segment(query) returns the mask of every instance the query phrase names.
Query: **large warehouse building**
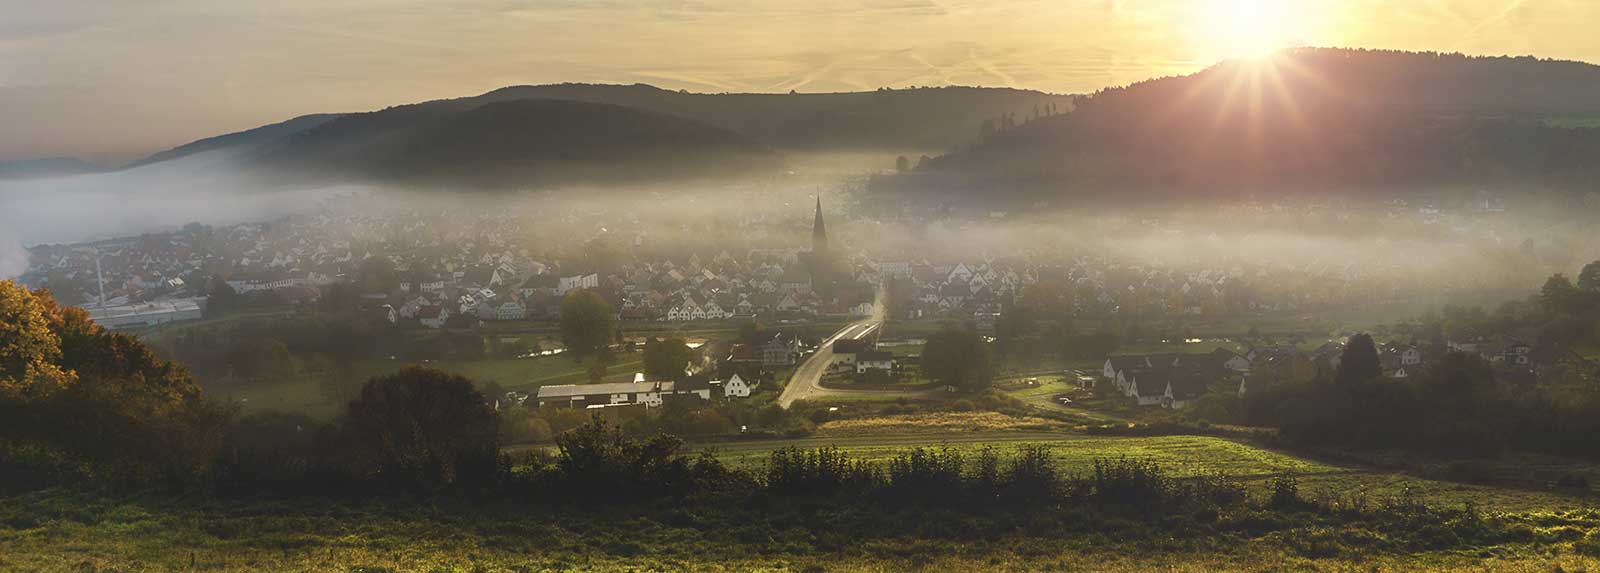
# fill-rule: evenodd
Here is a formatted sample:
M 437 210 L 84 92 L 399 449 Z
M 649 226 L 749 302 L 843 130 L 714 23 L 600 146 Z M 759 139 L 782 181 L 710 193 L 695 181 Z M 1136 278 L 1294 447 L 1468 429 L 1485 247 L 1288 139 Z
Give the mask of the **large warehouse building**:
M 199 299 L 179 299 L 100 308 L 87 308 L 90 318 L 97 324 L 111 330 L 143 327 L 181 321 L 202 319 L 203 310 Z

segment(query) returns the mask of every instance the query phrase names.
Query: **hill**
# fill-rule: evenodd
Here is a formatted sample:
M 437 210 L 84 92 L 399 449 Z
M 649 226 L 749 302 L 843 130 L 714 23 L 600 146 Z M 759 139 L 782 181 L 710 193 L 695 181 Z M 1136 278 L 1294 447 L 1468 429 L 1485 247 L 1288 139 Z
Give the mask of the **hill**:
M 395 114 L 429 114 L 468 110 L 490 103 L 528 99 L 554 99 L 616 105 L 691 119 L 740 134 L 771 147 L 800 150 L 877 149 L 904 150 L 938 150 L 969 142 L 977 137 L 982 122 L 1006 114 L 1025 115 L 1052 102 L 1059 108 L 1070 107 L 1072 98 L 1033 91 L 995 88 L 946 87 L 817 94 L 708 94 L 671 91 L 647 85 L 555 84 L 501 88 L 481 95 L 398 106 L 383 110 Z M 129 167 L 170 160 L 205 151 L 223 150 L 250 151 L 341 118 L 343 113 L 301 116 L 281 123 L 204 139 L 153 155 Z
M 1442 54 L 1333 49 L 1297 49 L 1263 60 L 1228 61 L 1189 76 L 1158 79 L 1101 91 L 1079 102 L 1077 110 L 1000 131 L 976 145 L 932 160 L 915 174 L 878 181 L 879 190 L 986 188 L 1031 197 L 1059 193 L 1092 194 L 1129 188 L 1187 193 L 1265 189 L 1341 189 L 1465 184 L 1499 186 L 1535 184 L 1556 187 L 1582 186 L 1600 175 L 1592 158 L 1600 156 L 1600 130 L 1562 127 L 1571 119 L 1600 115 L 1600 67 L 1581 63 L 1521 58 L 1485 58 Z
M 516 188 L 565 183 L 608 183 L 770 171 L 782 163 L 776 153 L 737 134 L 691 120 L 613 105 L 558 100 L 518 99 L 474 105 L 418 105 L 340 116 L 262 147 L 248 158 L 249 167 L 268 178 L 503 188 Z
M 616 104 L 694 119 L 733 131 L 777 148 L 799 150 L 890 149 L 940 150 L 970 142 L 978 136 L 980 125 L 986 120 L 1009 114 L 1023 116 L 1038 112 L 1048 104 L 1069 108 L 1073 98 L 1034 91 L 1000 88 L 950 87 L 881 90 L 866 92 L 765 94 L 755 93 L 706 94 L 664 90 L 650 85 L 557 84 L 553 85 L 507 87 L 476 97 L 474 101 L 499 101 L 509 99 L 548 98 Z
M 227 150 L 238 152 L 248 152 L 314 128 L 340 117 L 342 114 L 314 114 L 294 118 L 286 121 L 243 131 L 216 136 L 199 140 L 168 150 L 157 153 L 126 166 L 130 168 L 166 161 L 173 160 L 208 151 Z

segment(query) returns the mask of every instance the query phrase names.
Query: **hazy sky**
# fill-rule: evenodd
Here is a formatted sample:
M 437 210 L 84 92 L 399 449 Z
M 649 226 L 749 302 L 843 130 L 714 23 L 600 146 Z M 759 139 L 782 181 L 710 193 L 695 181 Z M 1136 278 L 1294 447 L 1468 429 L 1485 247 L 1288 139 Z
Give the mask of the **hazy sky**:
M 504 85 L 566 81 L 650 84 L 701 91 L 828 91 L 953 84 L 1026 87 L 1059 92 L 1081 92 L 1156 76 L 1191 72 L 1217 60 L 1268 45 L 1293 44 L 1521 54 L 1600 62 L 1600 0 L 880 0 L 138 0 L 0 0 L 0 160 L 70 155 L 103 162 L 123 161 L 195 139 L 315 112 L 365 110 L 428 99 L 476 94 Z

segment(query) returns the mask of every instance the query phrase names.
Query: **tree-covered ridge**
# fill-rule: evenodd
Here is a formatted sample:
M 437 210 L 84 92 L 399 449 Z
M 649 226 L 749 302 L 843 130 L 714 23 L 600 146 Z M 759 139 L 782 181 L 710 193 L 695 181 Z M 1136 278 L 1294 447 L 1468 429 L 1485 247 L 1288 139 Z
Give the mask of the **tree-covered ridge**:
M 1600 113 L 1600 67 L 1579 63 L 1517 58 L 1479 58 L 1447 54 L 1300 48 L 1263 60 L 1229 61 L 1188 76 L 1164 78 L 1101 91 L 1079 102 L 1076 111 L 997 132 L 975 147 L 930 161 L 923 173 L 900 184 L 1000 182 L 1023 191 L 1042 189 L 1077 191 L 1135 188 L 1174 190 L 1208 190 L 1403 187 L 1438 184 L 1578 186 L 1600 176 L 1591 158 L 1600 153 L 1600 131 L 1552 126 L 1554 118 Z
M 129 166 L 136 167 L 209 151 L 248 154 L 269 151 L 334 120 L 349 120 L 334 130 L 371 129 L 404 118 L 430 117 L 473 110 L 489 104 L 528 100 L 557 100 L 626 107 L 636 111 L 682 118 L 736 134 L 761 145 L 782 149 L 943 149 L 971 142 L 979 133 L 977 127 L 983 121 L 1007 115 L 1026 115 L 1042 109 L 1070 109 L 1073 97 L 1006 88 L 950 87 L 807 94 L 724 93 L 714 94 L 667 90 L 644 84 L 626 85 L 564 83 L 505 87 L 475 96 L 400 105 L 369 113 L 308 115 L 261 127 L 199 140 L 151 156 Z
M 607 104 L 532 99 L 490 103 L 461 110 L 450 106 L 405 106 L 376 112 L 346 115 L 289 137 L 260 152 L 251 162 L 269 177 L 301 177 L 496 188 L 522 188 L 565 183 L 607 183 L 768 172 L 782 164 L 775 153 L 737 134 L 691 120 Z

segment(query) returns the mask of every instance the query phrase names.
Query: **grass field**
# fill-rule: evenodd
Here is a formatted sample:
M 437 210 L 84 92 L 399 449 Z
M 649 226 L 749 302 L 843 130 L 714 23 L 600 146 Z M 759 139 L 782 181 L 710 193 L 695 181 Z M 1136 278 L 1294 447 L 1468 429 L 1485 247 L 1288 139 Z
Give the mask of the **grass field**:
M 1439 506 L 1475 503 L 1491 517 L 1527 523 L 1540 543 L 1419 552 L 1359 551 L 1317 556 L 1297 539 L 1373 534 L 1360 531 L 1310 528 L 1297 534 L 1152 539 L 1130 542 L 1089 532 L 1060 536 L 1032 532 L 1030 519 L 1003 514 L 986 518 L 1015 523 L 983 526 L 1008 531 L 1005 535 L 929 537 L 888 534 L 865 540 L 855 537 L 878 520 L 924 523 L 970 519 L 951 514 L 886 511 L 869 517 L 856 510 L 735 508 L 689 509 L 664 501 L 639 505 L 545 507 L 525 500 L 441 497 L 399 500 L 230 498 L 152 492 L 119 494 L 58 489 L 0 497 L 0 571 L 51 573 L 163 571 L 386 573 L 584 571 L 760 571 L 778 573 L 837 573 L 901 571 L 1087 571 L 1128 572 L 1277 571 L 1336 572 L 1451 571 L 1575 572 L 1600 570 L 1600 562 L 1574 545 L 1595 535 L 1566 524 L 1594 522 L 1597 514 L 1582 500 L 1552 494 L 1450 484 L 1323 463 L 1217 438 L 1201 437 L 1108 438 L 1069 435 L 994 419 L 995 414 L 963 414 L 946 419 L 910 417 L 877 429 L 849 423 L 824 423 L 815 439 L 719 444 L 716 455 L 737 465 L 760 464 L 775 447 L 837 445 L 856 457 L 880 463 L 906 447 L 943 444 L 971 453 L 987 442 L 1006 452 L 1021 443 L 1044 444 L 1067 471 L 1086 471 L 1093 459 L 1124 456 L 1157 461 L 1179 478 L 1221 472 L 1246 480 L 1248 489 L 1263 496 L 1264 478 L 1296 471 L 1304 495 L 1365 493 L 1375 501 L 1404 493 Z M 832 532 L 836 518 L 852 523 L 848 531 Z
M 1021 529 L 1003 537 L 924 539 L 887 536 L 863 542 L 829 531 L 825 512 L 796 512 L 736 523 L 732 519 L 758 517 L 734 510 L 727 517 L 663 507 L 556 511 L 509 502 L 442 500 L 424 502 L 225 500 L 142 494 L 106 495 L 53 490 L 6 498 L 0 506 L 0 570 L 23 573 L 141 572 L 453 573 L 608 572 L 694 572 L 847 573 L 989 571 L 1211 572 L 1215 571 L 1304 572 L 1574 572 L 1600 569 L 1600 560 L 1572 551 L 1570 543 L 1497 547 L 1481 551 L 1445 551 L 1308 557 L 1280 537 L 1228 539 L 1158 539 L 1136 544 L 1092 535 L 1063 538 L 1036 537 Z M 926 521 L 951 519 L 941 514 L 907 514 L 885 518 Z
M 816 436 L 803 439 L 717 443 L 703 447 L 735 467 L 761 467 L 775 449 L 792 446 L 807 448 L 837 446 L 855 458 L 882 463 L 904 449 L 920 446 L 950 447 L 971 455 L 986 445 L 994 445 L 1003 455 L 1023 444 L 1045 445 L 1060 468 L 1070 473 L 1089 473 L 1095 459 L 1125 458 L 1153 461 L 1180 477 L 1218 474 L 1240 479 L 1252 488 L 1263 489 L 1271 478 L 1288 473 L 1297 475 L 1303 491 L 1311 495 L 1340 495 L 1363 494 L 1372 499 L 1413 494 L 1432 504 L 1456 507 L 1468 502 L 1487 509 L 1516 512 L 1584 509 L 1600 506 L 1597 501 L 1557 492 L 1520 490 L 1433 480 L 1367 467 L 1322 462 L 1221 438 L 1201 436 L 1112 437 L 1071 434 L 1043 419 L 998 430 L 980 420 L 988 414 L 941 414 L 957 419 L 925 422 L 920 432 L 914 422 L 902 425 L 879 423 L 879 428 L 841 421 L 821 425 Z M 965 415 L 974 419 L 963 425 L 959 419 Z

